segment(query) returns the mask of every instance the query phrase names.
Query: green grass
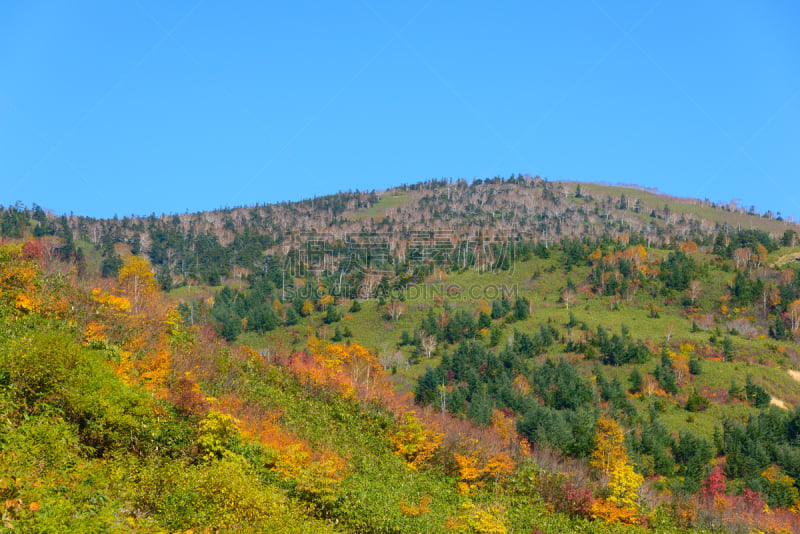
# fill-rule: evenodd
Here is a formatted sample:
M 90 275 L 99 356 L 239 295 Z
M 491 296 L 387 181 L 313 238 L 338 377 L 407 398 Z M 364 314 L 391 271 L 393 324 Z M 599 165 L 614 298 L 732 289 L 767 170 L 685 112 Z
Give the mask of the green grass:
M 657 194 L 637 189 L 588 183 L 581 183 L 582 192 L 598 192 L 617 197 L 623 194 L 630 200 L 638 199 L 650 207 L 661 211 L 666 203 L 672 212 L 682 214 L 687 214 L 706 219 L 719 224 L 727 224 L 732 227 L 740 226 L 744 228 L 752 227 L 772 232 L 781 232 L 792 225 L 788 223 L 764 218 L 760 216 L 738 212 L 731 212 L 709 206 L 704 206 L 696 199 L 686 199 Z M 649 209 L 647 211 L 644 216 L 649 218 Z
M 337 325 L 350 328 L 356 341 L 379 353 L 399 351 L 407 358 L 415 357 L 416 364 L 399 367 L 391 378 L 400 392 L 413 390 L 417 378 L 428 366 L 436 366 L 442 353 L 453 348 L 441 343 L 434 356 L 426 359 L 411 353 L 411 348 L 397 346 L 402 330 L 415 333 L 428 309 L 439 309 L 437 299 L 454 308 L 474 312 L 482 299 L 490 303 L 500 288 L 514 296 L 518 294 L 531 300 L 531 317 L 503 325 L 500 346 L 504 345 L 514 331 L 533 332 L 542 323 L 550 321 L 565 335 L 570 312 L 593 332 L 600 325 L 610 333 L 619 333 L 625 325 L 633 338 L 647 341 L 658 347 L 667 342 L 675 351 L 680 344 L 689 342 L 697 348 L 709 345 L 712 332 L 691 332 L 692 321 L 683 315 L 683 307 L 678 304 L 667 305 L 663 296 L 652 297 L 647 291 L 641 291 L 629 302 L 623 300 L 612 308 L 610 297 L 581 295 L 569 310 L 558 300 L 569 276 L 578 285 L 590 274 L 590 267 L 573 267 L 568 274 L 562 266 L 559 252 L 548 259 L 532 258 L 524 262 L 517 262 L 507 271 L 479 272 L 473 269 L 448 273 L 405 291 L 407 311 L 397 322 L 384 318 L 385 310 L 374 300 L 363 301 L 361 312 L 350 313 L 343 309 L 341 322 L 326 327 L 329 336 Z M 758 412 L 755 409 L 738 401 L 727 403 L 727 391 L 733 379 L 742 387 L 748 373 L 773 396 L 791 406 L 800 401 L 800 385 L 786 373 L 791 358 L 775 351 L 779 346 L 791 352 L 793 344 L 765 338 L 748 339 L 731 334 L 735 355 L 733 362 L 703 361 L 703 373 L 686 381 L 679 395 L 667 401 L 666 410 L 660 417 L 672 433 L 688 430 L 710 439 L 724 417 L 743 419 Z M 323 314 L 316 312 L 292 328 L 280 328 L 264 337 L 247 334 L 240 340 L 257 347 L 277 347 L 289 345 L 290 331 L 298 334 L 293 349 L 303 348 L 306 331 L 321 331 Z M 728 284 L 734 273 L 709 266 L 701 278 L 703 290 L 696 304 L 701 313 L 719 312 L 720 297 L 728 294 Z M 716 399 L 707 410 L 697 413 L 687 412 L 682 405 L 693 388 L 700 393 Z M 603 372 L 609 379 L 616 375 L 625 385 L 633 364 L 617 367 L 603 366 Z M 759 308 L 739 309 L 730 304 L 730 317 L 755 316 L 761 322 L 762 314 Z M 644 396 L 633 403 L 641 419 L 646 420 L 651 400 Z M 648 362 L 638 366 L 643 374 L 652 374 L 660 360 L 655 353 Z M 595 361 L 581 363 L 582 375 L 592 376 Z M 564 346 L 557 344 L 546 353 L 552 357 L 560 357 Z M 650 249 L 648 258 L 665 257 L 670 251 Z M 712 257 L 702 252 L 695 255 L 699 262 L 709 264 Z M 659 309 L 659 317 L 651 318 L 648 307 L 651 303 Z M 672 295 L 673 302 L 682 300 L 683 294 Z M 573 338 L 583 334 L 579 328 L 572 331 Z M 460 292 L 447 292 L 446 288 L 458 288 Z M 712 350 L 721 352 L 719 341 Z M 725 323 L 718 325 L 724 335 Z
M 404 193 L 398 194 L 384 194 L 376 204 L 365 210 L 357 212 L 351 219 L 355 221 L 373 217 L 383 217 L 388 209 L 400 206 L 408 202 L 411 198 L 410 194 Z

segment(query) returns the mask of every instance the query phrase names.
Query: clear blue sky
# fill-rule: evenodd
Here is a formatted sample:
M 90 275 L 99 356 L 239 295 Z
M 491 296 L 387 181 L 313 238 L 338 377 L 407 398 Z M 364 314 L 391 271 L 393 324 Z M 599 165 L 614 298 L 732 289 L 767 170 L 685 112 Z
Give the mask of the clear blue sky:
M 0 203 L 35 202 L 56 212 L 98 216 L 183 212 L 304 198 L 349 189 L 377 189 L 434 178 L 468 178 L 530 172 L 553 179 L 639 183 L 673 194 L 741 203 L 800 217 L 800 9 L 797 1 L 639 2 L 601 0 L 491 3 L 428 1 L 247 2 L 122 0 L 112 2 L 5 0 L 0 4 Z

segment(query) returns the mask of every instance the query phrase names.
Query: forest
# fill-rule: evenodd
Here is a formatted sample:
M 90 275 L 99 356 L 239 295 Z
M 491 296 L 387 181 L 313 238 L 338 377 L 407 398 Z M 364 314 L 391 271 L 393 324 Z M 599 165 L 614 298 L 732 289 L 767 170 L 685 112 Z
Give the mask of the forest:
M 800 532 L 800 227 L 771 214 L 627 187 L 559 182 L 519 175 L 471 181 L 436 180 L 382 191 L 345 192 L 295 203 L 226 208 L 210 212 L 101 219 L 53 214 L 36 205 L 0 207 L 0 498 L 4 531 L 414 532 Z

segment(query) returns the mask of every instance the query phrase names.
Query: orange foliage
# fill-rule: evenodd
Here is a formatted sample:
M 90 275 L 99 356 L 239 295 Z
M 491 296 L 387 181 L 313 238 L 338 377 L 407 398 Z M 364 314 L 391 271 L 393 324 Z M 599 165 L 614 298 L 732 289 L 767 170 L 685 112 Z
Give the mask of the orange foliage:
M 382 368 L 375 355 L 362 346 L 354 343 L 348 345 L 337 343 L 328 343 L 320 340 L 312 335 L 307 342 L 307 354 L 294 354 L 287 363 L 289 368 L 302 384 L 329 389 L 345 396 L 354 396 L 357 390 L 361 390 L 363 395 L 369 397 L 376 388 L 387 387 Z
M 591 507 L 591 518 L 601 520 L 607 523 L 619 523 L 631 525 L 641 524 L 642 520 L 635 509 L 631 507 L 621 506 L 608 500 L 600 498 L 594 501 Z
M 492 428 L 494 428 L 500 437 L 505 440 L 509 440 L 513 438 L 515 434 L 514 421 L 506 417 L 502 411 L 494 409 L 491 421 Z
M 51 290 L 43 284 L 41 278 L 42 272 L 39 266 L 28 258 L 20 245 L 5 244 L 0 247 L 0 297 L 21 315 L 36 313 L 46 317 L 62 317 L 67 308 L 66 300 L 63 295 Z
M 429 495 L 424 495 L 420 500 L 418 504 L 405 503 L 407 502 L 404 500 L 400 500 L 399 505 L 402 514 L 411 517 L 415 517 L 421 514 L 426 514 L 430 512 L 429 505 L 432 499 Z
M 246 414 L 240 419 L 241 433 L 245 436 L 256 440 L 273 453 L 274 459 L 269 467 L 284 480 L 293 482 L 297 491 L 314 496 L 315 500 L 325 501 L 333 498 L 335 488 L 347 475 L 347 462 L 335 453 L 323 447 L 317 446 L 313 447 L 305 440 L 284 428 L 280 423 L 280 414 L 276 412 L 266 414 L 259 414 L 258 418 Z M 225 411 L 238 412 L 242 411 L 239 400 L 234 397 L 220 400 L 221 405 L 229 407 Z
M 460 492 L 466 494 L 472 489 L 482 486 L 488 481 L 498 482 L 501 477 L 512 474 L 517 464 L 507 452 L 490 453 L 478 444 L 477 440 L 469 439 L 460 441 L 460 447 L 467 450 L 466 455 L 454 451 L 453 456 L 458 468 L 460 478 L 459 487 Z

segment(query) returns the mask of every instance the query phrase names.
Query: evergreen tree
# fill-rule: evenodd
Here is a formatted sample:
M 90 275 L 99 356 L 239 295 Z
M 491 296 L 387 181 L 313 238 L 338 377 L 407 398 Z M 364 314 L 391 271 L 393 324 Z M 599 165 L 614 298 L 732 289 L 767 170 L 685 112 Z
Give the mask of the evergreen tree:
M 633 393 L 639 393 L 641 390 L 643 380 L 638 367 L 634 367 L 629 376 L 630 392 Z

